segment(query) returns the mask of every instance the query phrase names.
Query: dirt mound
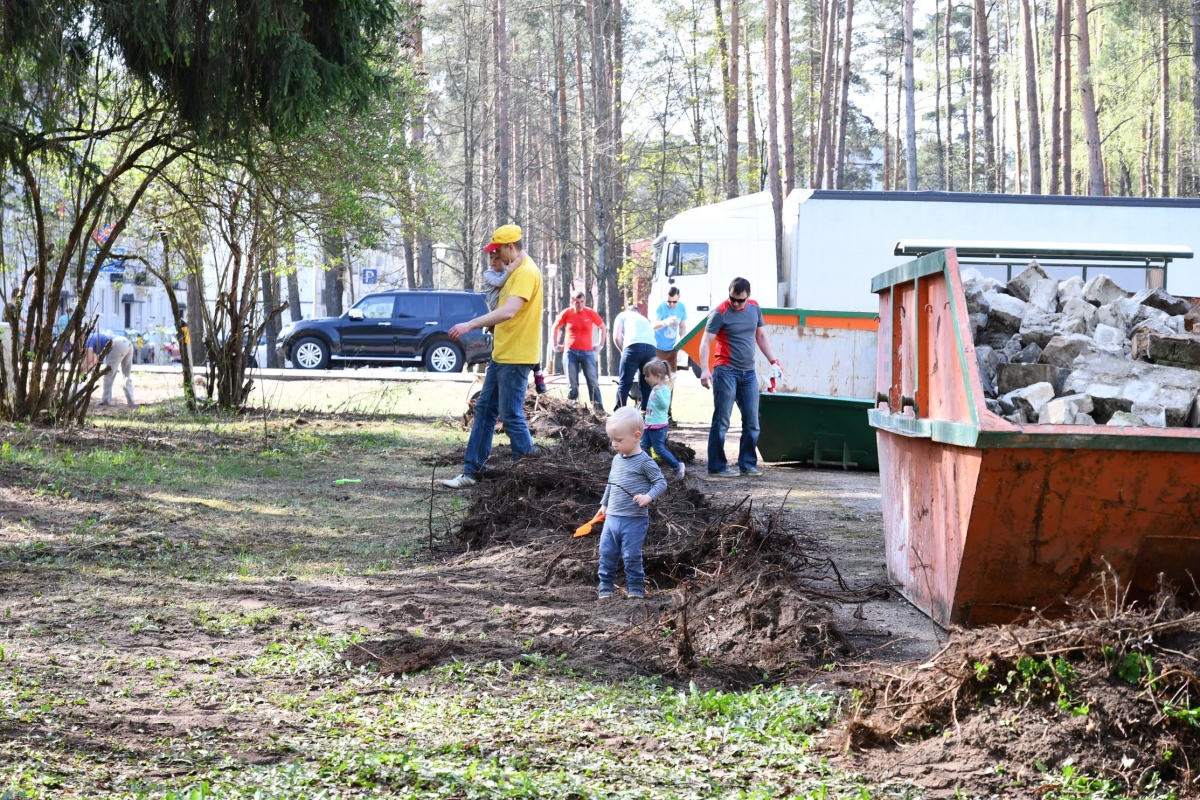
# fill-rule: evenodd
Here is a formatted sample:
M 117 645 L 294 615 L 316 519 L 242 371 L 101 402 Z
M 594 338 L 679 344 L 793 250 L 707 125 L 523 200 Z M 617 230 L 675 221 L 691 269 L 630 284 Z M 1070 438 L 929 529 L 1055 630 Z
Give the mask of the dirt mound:
M 1161 779 L 1189 796 L 1196 788 L 1195 766 L 1200 753 L 1200 615 L 1181 611 L 1170 594 L 1162 592 L 1152 608 L 1126 607 L 1111 577 L 1104 579 L 1106 594 L 1074 609 L 1072 616 L 1053 620 L 1036 617 L 1026 623 L 953 632 L 945 648 L 931 661 L 899 670 L 868 672 L 857 688 L 863 693 L 861 704 L 844 725 L 840 741 L 859 770 L 881 768 L 934 789 L 1007 792 L 1019 781 L 1025 788 L 1057 786 L 1082 772 L 1113 783 L 1121 792 L 1140 793 Z

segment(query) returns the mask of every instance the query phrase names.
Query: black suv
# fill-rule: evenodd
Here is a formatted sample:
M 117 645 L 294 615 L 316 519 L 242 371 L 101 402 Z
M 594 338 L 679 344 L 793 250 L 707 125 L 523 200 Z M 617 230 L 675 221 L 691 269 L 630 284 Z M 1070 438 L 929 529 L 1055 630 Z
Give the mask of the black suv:
M 279 358 L 300 369 L 328 369 L 333 363 L 382 364 L 405 366 L 422 364 L 427 371 L 458 372 L 467 364 L 489 361 L 492 350 L 492 336 L 476 330 L 456 342 L 450 340 L 448 332 L 452 326 L 486 313 L 488 309 L 484 294 L 458 291 L 410 291 L 401 290 L 368 294 L 339 317 L 304 320 L 287 325 L 278 336 L 277 351 Z

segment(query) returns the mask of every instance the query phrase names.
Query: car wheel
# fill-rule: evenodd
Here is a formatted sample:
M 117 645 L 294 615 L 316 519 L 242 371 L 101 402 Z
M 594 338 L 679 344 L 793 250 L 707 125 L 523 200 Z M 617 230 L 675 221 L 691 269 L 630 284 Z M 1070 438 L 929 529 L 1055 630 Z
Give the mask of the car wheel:
M 461 349 L 450 341 L 440 341 L 429 346 L 426 350 L 424 356 L 425 369 L 430 372 L 449 373 L 462 371 L 464 359 Z
M 314 337 L 307 337 L 300 340 L 293 348 L 291 355 L 291 361 L 297 368 L 309 370 L 323 369 L 328 367 L 330 359 L 328 347 L 320 340 Z

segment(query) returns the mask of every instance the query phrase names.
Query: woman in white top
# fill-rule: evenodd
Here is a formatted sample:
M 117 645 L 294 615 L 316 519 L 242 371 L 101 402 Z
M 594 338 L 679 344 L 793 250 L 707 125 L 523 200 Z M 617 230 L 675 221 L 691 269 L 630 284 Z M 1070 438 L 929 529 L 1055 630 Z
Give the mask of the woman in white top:
M 641 367 L 656 357 L 655 337 L 652 323 L 640 312 L 635 303 L 630 302 L 622 313 L 617 316 L 612 326 L 614 341 L 617 347 L 622 350 L 619 375 L 616 410 L 626 405 L 635 374 L 637 375 L 641 396 L 640 407 L 645 410 L 650 391 L 650 387 L 641 374 Z

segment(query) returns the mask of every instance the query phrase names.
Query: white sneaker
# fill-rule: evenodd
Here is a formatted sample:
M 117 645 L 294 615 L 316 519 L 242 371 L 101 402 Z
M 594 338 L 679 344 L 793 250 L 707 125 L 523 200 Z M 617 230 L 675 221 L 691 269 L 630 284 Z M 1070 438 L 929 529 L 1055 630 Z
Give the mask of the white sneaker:
M 459 475 L 455 478 L 442 481 L 442 485 L 454 489 L 459 489 L 468 488 L 476 484 L 476 479 L 464 473 Z
M 680 463 L 677 470 L 676 475 L 676 480 L 683 480 L 685 476 L 686 472 L 686 468 L 684 464 Z

